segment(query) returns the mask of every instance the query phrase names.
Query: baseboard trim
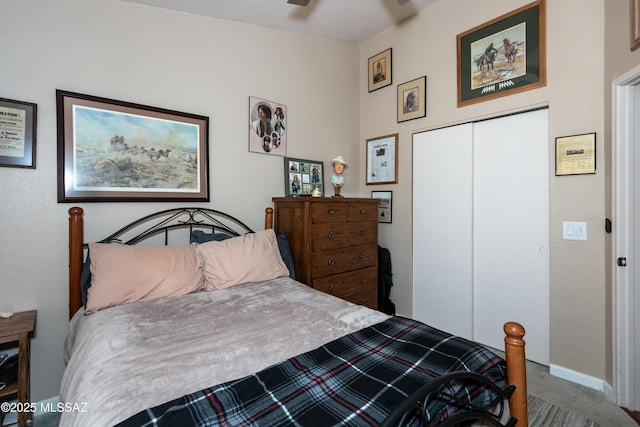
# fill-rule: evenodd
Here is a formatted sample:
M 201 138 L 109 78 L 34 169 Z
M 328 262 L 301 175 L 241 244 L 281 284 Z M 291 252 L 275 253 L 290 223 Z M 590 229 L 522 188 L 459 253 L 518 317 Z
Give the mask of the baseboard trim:
M 557 365 L 551 364 L 549 366 L 549 371 L 551 375 L 579 384 L 601 392 L 610 400 L 613 401 L 613 387 L 605 381 L 601 379 Z

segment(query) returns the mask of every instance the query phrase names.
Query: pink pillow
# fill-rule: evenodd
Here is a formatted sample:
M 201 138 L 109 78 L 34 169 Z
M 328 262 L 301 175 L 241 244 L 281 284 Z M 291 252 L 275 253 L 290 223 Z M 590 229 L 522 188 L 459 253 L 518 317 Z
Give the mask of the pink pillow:
M 134 302 L 182 295 L 201 290 L 203 286 L 203 274 L 198 265 L 195 250 L 195 244 L 190 246 L 134 246 L 130 245 L 89 243 L 90 256 L 91 286 L 88 291 L 86 309 L 87 314 L 107 307 Z
M 198 245 L 196 252 L 203 270 L 204 278 L 204 289 L 209 290 L 222 289 L 243 283 L 264 281 L 289 275 L 289 271 L 283 261 L 279 251 L 276 236 L 273 230 L 268 229 L 221 241 L 213 241 Z

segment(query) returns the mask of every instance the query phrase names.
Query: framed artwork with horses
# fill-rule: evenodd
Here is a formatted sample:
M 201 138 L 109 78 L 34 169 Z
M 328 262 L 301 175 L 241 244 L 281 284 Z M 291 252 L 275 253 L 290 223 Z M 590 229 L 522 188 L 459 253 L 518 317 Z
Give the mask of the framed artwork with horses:
M 545 0 L 538 0 L 471 29 L 457 36 L 457 58 L 458 108 L 463 106 L 545 86 L 546 82 L 546 15 Z
M 77 93 L 57 90 L 58 202 L 209 201 L 208 168 L 208 117 Z

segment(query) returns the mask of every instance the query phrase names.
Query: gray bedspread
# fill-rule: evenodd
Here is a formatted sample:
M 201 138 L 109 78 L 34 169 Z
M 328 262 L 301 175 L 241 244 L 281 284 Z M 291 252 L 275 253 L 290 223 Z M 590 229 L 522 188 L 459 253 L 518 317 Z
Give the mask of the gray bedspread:
M 223 290 L 190 294 L 185 296 L 131 304 L 114 307 L 89 315 L 79 312 L 72 319 L 65 347 L 66 368 L 61 385 L 60 400 L 82 410 L 62 414 L 61 426 L 110 426 L 142 410 L 216 384 L 242 377 L 299 354 L 316 348 L 339 337 L 385 320 L 390 316 L 318 292 L 288 278 L 280 278 L 270 281 L 240 285 Z

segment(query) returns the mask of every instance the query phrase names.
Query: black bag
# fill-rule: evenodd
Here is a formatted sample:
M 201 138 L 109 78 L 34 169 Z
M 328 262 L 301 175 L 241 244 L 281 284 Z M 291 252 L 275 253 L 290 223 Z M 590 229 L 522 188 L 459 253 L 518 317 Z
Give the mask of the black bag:
M 0 364 L 0 385 L 7 385 L 12 383 L 16 381 L 18 377 L 18 354 L 13 354 L 15 355 L 10 356 L 3 360 Z
M 392 278 L 392 270 L 390 250 L 378 246 L 378 305 L 379 311 L 392 315 L 395 315 L 395 304 L 390 299 L 390 292 L 393 285 Z

